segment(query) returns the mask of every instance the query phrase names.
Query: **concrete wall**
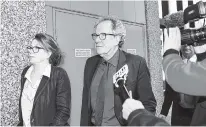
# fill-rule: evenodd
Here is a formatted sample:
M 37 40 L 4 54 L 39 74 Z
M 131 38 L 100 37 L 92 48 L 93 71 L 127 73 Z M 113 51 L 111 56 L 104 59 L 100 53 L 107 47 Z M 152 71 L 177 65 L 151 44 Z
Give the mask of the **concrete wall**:
M 162 70 L 162 65 L 161 46 L 160 35 L 159 22 L 158 3 L 157 1 L 153 1 L 147 0 L 149 1 L 145 1 L 146 20 L 146 26 L 148 50 L 149 66 L 151 77 L 151 81 L 153 88 L 154 93 L 157 101 L 157 112 L 156 114 L 158 115 L 161 109 L 161 108 L 163 101 L 163 89 Z
M 26 50 L 26 46 L 37 32 L 46 32 L 46 19 L 45 6 L 45 2 L 18 1 L 4 1 L 1 5 L 1 44 L 0 42 L 1 58 L 0 62 L 1 70 L 1 89 L 0 93 L 1 93 L 1 126 L 8 125 L 16 125 L 18 122 L 18 102 L 20 90 L 20 75 L 24 67 L 28 64 L 28 60 Z

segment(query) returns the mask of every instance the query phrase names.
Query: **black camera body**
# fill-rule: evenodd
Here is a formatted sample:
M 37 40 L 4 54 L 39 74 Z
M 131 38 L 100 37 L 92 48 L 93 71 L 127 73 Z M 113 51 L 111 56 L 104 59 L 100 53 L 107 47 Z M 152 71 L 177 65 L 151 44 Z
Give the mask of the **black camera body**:
M 206 28 L 203 26 L 202 28 L 196 29 L 189 29 L 181 30 L 181 44 L 183 45 L 187 44 L 188 45 L 192 45 L 195 43 L 193 42 L 200 43 L 206 43 Z M 185 24 L 189 22 L 193 22 L 198 21 L 198 20 L 206 17 L 206 3 L 205 3 L 201 1 L 199 1 L 199 2 L 186 8 L 184 11 L 184 22 Z
M 185 44 L 189 45 L 193 45 L 194 43 L 195 42 L 201 44 L 206 44 L 206 28 L 204 27 L 197 29 L 189 29 L 181 30 L 181 45 L 185 45 Z
M 206 8 L 206 3 L 205 3 L 201 1 L 200 1 L 195 4 L 187 7 L 184 11 L 184 24 L 189 23 L 187 22 L 191 22 L 198 21 L 198 20 L 206 17 L 206 10 L 205 6 Z
M 197 29 L 184 29 L 184 24 L 188 23 L 189 22 L 193 22 L 198 21 L 198 20 L 206 17 L 206 3 L 201 1 L 200 1 L 195 4 L 187 7 L 184 11 L 180 11 L 176 13 L 174 13 L 170 15 L 165 16 L 163 19 L 160 19 L 160 28 L 165 28 L 176 27 L 178 26 L 181 30 L 181 45 L 185 45 L 185 44 L 189 45 L 193 45 L 195 43 L 205 43 L 206 45 L 206 27 L 202 26 L 204 27 Z

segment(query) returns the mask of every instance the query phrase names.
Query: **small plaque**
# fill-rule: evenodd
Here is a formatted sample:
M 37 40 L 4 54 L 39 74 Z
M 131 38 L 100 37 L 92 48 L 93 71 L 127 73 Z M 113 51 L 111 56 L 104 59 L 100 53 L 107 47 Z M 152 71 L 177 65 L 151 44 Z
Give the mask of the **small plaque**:
M 127 53 L 131 53 L 132 54 L 137 55 L 136 50 L 137 49 L 127 49 Z
M 75 49 L 75 57 L 91 57 L 91 49 Z

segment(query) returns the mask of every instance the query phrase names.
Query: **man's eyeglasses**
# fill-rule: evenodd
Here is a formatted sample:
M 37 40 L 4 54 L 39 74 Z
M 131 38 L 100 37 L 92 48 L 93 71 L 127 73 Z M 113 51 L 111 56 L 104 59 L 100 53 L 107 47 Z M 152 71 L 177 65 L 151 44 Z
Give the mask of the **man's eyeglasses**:
M 44 48 L 36 46 L 32 47 L 33 46 L 27 46 L 27 48 L 29 51 L 29 52 L 33 51 L 33 53 L 38 53 L 40 49 L 44 49 Z
M 118 36 L 114 34 L 101 33 L 99 34 L 93 33 L 92 35 L 92 39 L 95 40 L 96 40 L 96 39 L 98 36 L 100 40 L 105 40 L 108 35 L 111 36 Z

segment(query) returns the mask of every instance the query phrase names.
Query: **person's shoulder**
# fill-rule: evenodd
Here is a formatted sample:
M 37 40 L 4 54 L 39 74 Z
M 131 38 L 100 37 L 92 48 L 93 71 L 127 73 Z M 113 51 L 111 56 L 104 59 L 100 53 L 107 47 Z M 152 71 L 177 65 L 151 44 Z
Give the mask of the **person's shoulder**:
M 93 56 L 88 58 L 87 61 L 89 61 L 101 58 L 101 56 L 99 55 L 95 55 Z
M 144 59 L 143 57 L 139 55 L 135 55 L 130 53 L 124 52 L 125 55 L 128 60 L 141 61 L 145 61 L 145 57 Z
M 94 55 L 96 56 L 89 57 L 86 61 L 87 64 L 94 63 L 96 62 L 94 61 L 97 61 L 102 58 L 101 57 L 100 55 Z
M 23 70 L 23 71 L 27 71 L 31 66 L 32 65 L 30 65 L 26 66 Z
M 61 67 L 57 66 L 51 66 L 51 73 L 57 73 L 61 75 L 62 74 L 66 74 L 67 76 L 67 73 L 65 69 Z
M 22 74 L 23 75 L 25 75 L 27 71 L 31 66 L 32 65 L 28 65 L 23 69 Z
M 50 67 L 54 69 L 52 70 L 63 72 L 65 71 L 65 69 L 61 67 L 57 66 L 50 65 L 52 66 Z

